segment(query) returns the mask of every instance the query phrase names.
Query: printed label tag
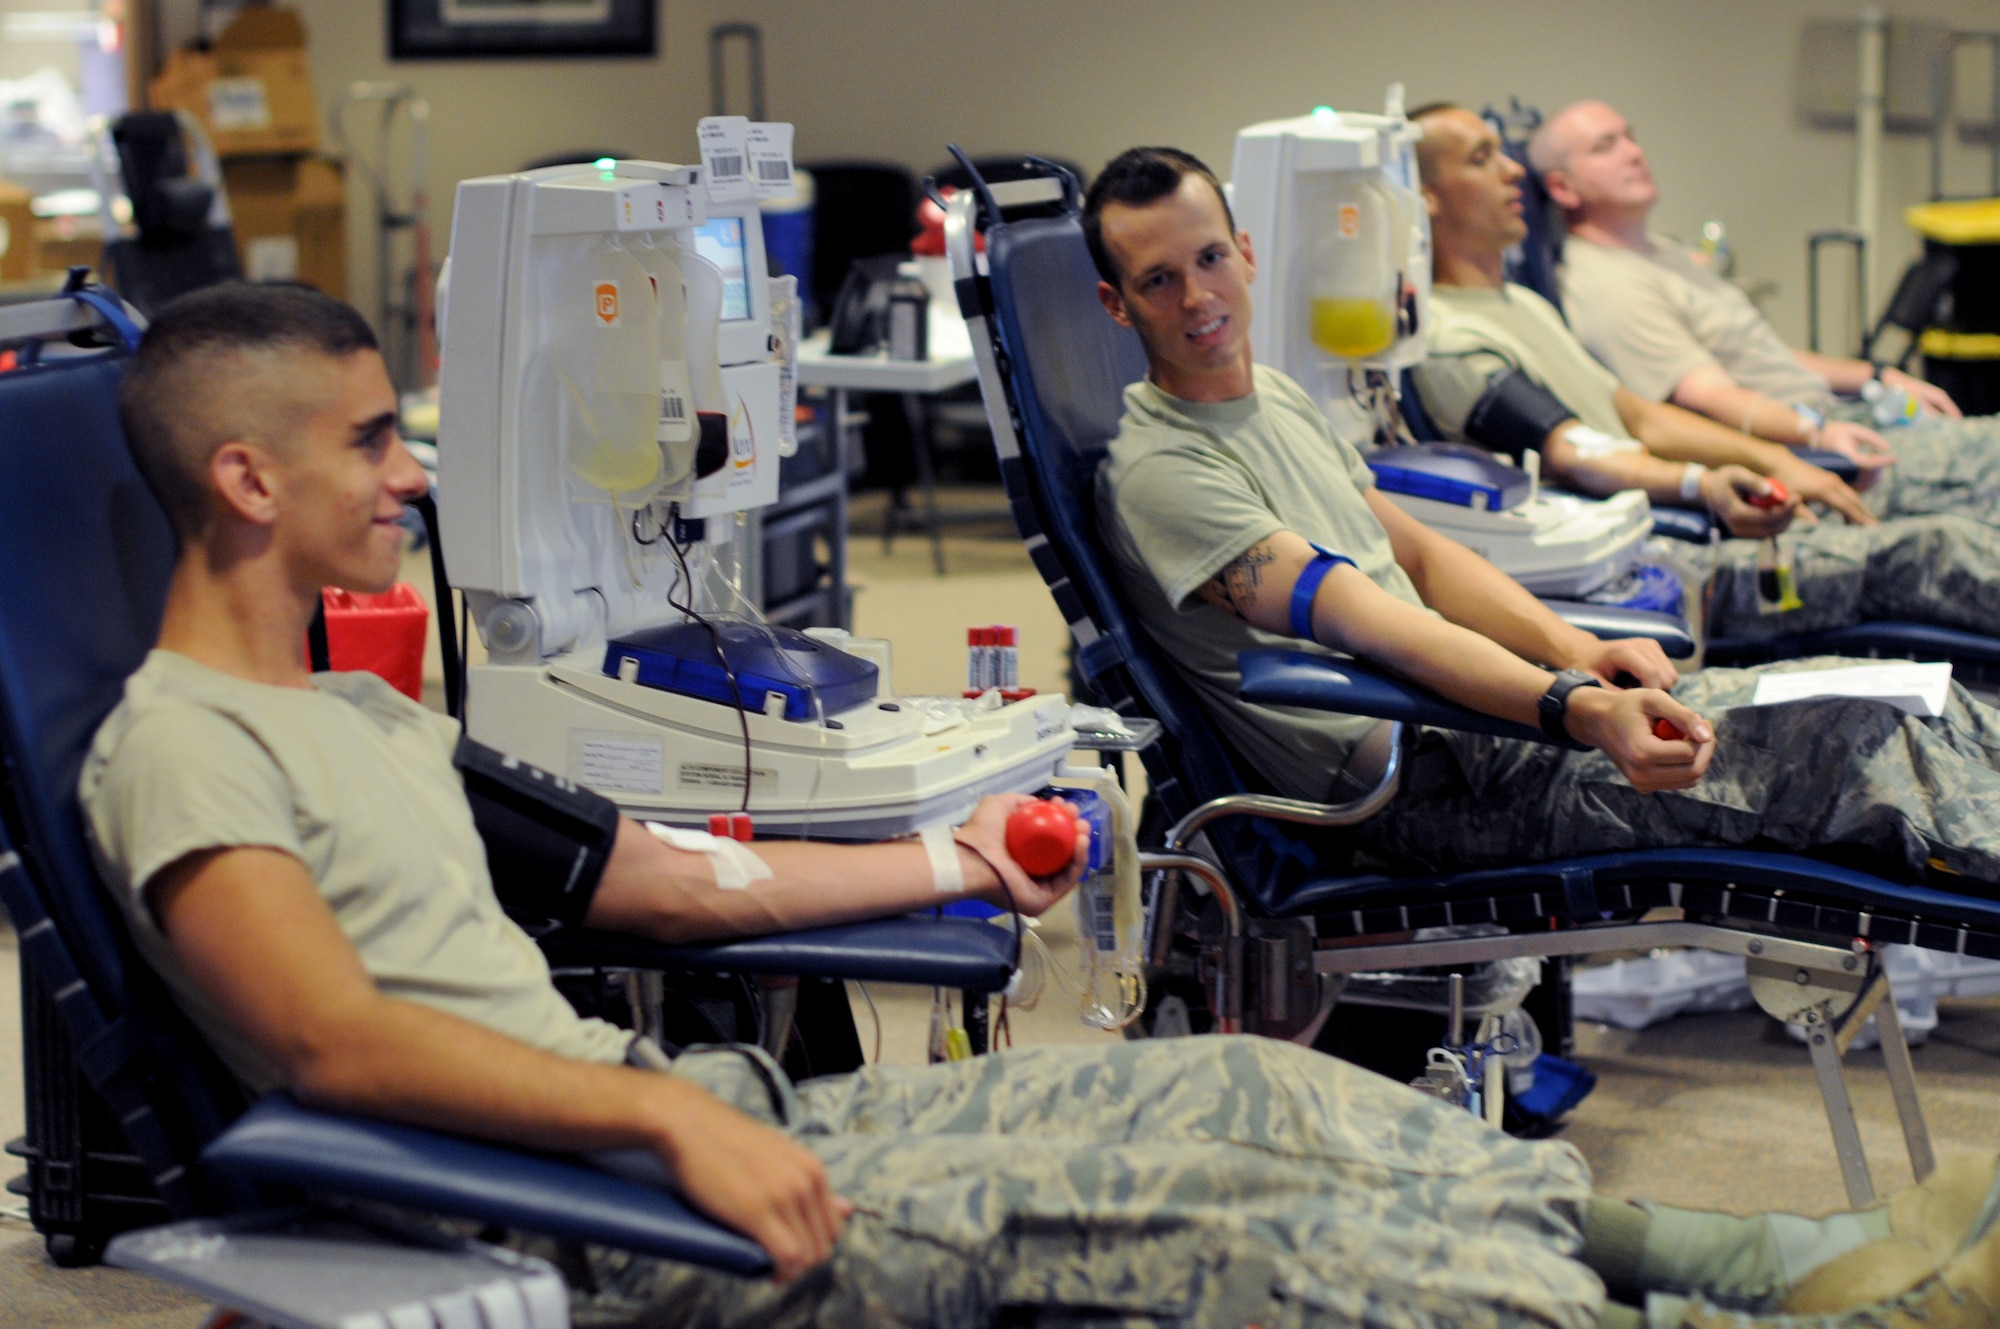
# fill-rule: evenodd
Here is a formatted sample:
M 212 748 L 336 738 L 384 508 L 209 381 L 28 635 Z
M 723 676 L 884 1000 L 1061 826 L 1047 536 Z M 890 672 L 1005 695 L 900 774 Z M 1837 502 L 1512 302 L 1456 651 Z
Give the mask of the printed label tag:
M 1344 204 L 1339 207 L 1337 215 L 1337 229 L 1341 238 L 1352 239 L 1358 235 L 1360 228 L 1360 210 L 1356 204 Z
M 727 791 L 740 795 L 744 785 L 744 768 L 742 764 L 683 762 L 678 766 L 678 783 L 680 788 L 708 791 Z M 752 768 L 752 793 L 777 793 L 779 780 L 778 773 L 774 768 Z
M 758 199 L 785 198 L 795 193 L 792 154 L 794 125 L 783 122 L 750 122 L 746 130 L 747 168 L 751 176 Z
M 601 793 L 634 793 L 658 795 L 664 790 L 664 754 L 662 738 L 611 731 L 571 730 L 570 741 L 570 778 Z
M 593 312 L 599 327 L 613 328 L 620 325 L 620 293 L 618 284 L 614 280 L 596 283 L 593 292 Z
M 739 116 L 705 117 L 697 125 L 706 191 L 711 202 L 722 203 L 745 201 L 756 198 L 756 190 L 748 173 L 747 118 Z
M 689 372 L 685 361 L 663 359 L 659 364 L 661 387 L 661 404 L 657 438 L 661 443 L 684 443 L 693 436 L 695 420 Z
M 254 131 L 268 129 L 272 123 L 264 81 L 256 77 L 215 78 L 209 85 L 208 97 L 212 129 L 221 132 Z

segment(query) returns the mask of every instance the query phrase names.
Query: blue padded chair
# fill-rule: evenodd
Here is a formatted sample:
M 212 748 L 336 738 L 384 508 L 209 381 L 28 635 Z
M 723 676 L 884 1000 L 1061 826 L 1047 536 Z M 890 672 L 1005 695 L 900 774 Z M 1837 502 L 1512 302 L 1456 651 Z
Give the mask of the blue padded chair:
M 402 1204 L 756 1274 L 769 1267 L 760 1247 L 690 1211 L 669 1193 L 595 1171 L 576 1162 L 396 1125 L 309 1110 L 279 1096 L 251 1106 L 176 1010 L 161 984 L 131 948 L 115 909 L 94 878 L 75 788 L 91 736 L 156 636 L 176 547 L 171 529 L 127 452 L 115 405 L 125 357 L 139 332 L 115 298 L 92 288 L 67 299 L 0 309 L 0 347 L 20 349 L 28 367 L 0 375 L 0 717 L 0 898 L 17 928 L 29 998 L 26 1049 L 31 1118 L 69 1114 L 27 1141 L 31 1213 L 59 1264 L 91 1261 L 111 1234 L 146 1223 L 245 1208 L 274 1186 Z M 557 962 L 636 968 L 860 978 L 995 991 L 1010 979 L 1014 942 L 999 929 L 968 920 L 908 917 L 712 946 L 661 947 L 629 938 L 565 935 Z M 76 1132 L 79 1099 L 102 1098 L 101 1136 L 51 1149 L 47 1132 Z M 106 341 L 95 349 L 43 344 L 59 336 Z
M 1057 177 L 979 188 L 955 197 L 945 228 L 961 309 L 969 320 L 1004 483 L 1023 539 L 1073 633 L 1077 678 L 1123 714 L 1160 720 L 1166 738 L 1143 754 L 1167 827 L 1155 865 L 1183 869 L 1210 888 L 1205 901 L 1161 883 L 1149 912 L 1149 957 L 1158 972 L 1184 970 L 1189 933 L 1214 1011 L 1249 1028 L 1297 1029 L 1281 1008 L 1295 995 L 1278 975 L 1303 967 L 1324 975 L 1471 962 L 1517 955 L 1574 955 L 1629 946 L 1690 945 L 1746 956 L 1754 975 L 1777 964 L 1788 982 L 1803 970 L 1811 982 L 1758 985 L 1767 1010 L 1828 1032 L 1810 1045 L 1850 1196 L 1873 1193 L 1840 1074 L 1839 1054 L 1864 1009 L 1879 1010 L 1891 1076 L 1917 1174 L 1930 1171 L 1930 1153 L 1899 1028 L 1881 998 L 1874 944 L 1891 941 L 2000 957 L 2000 903 L 1897 881 L 1798 855 L 1701 849 L 1633 852 L 1452 873 L 1352 873 L 1322 838 L 1305 844 L 1283 822 L 1333 829 L 1359 821 L 1394 796 L 1396 762 L 1374 792 L 1342 808 L 1260 796 L 1153 642 L 1130 618 L 1098 540 L 1093 499 L 1095 473 L 1122 414 L 1122 389 L 1146 371 L 1137 336 L 1106 318 L 1093 296 L 1096 277 L 1077 221 L 1075 181 Z M 1241 696 L 1256 702 L 1340 711 L 1403 722 L 1539 738 L 1539 732 L 1477 714 L 1357 662 L 1274 649 L 1243 654 Z M 1415 943 L 1415 929 L 1476 924 L 1498 935 Z M 1010 217 L 1008 208 L 1041 209 L 1053 198 L 1066 203 L 1067 215 Z M 1838 991 L 1841 998 L 1818 997 L 1809 1017 L 1800 1012 L 1800 994 Z M 1678 909 L 1675 921 L 1647 921 L 1650 910 Z M 985 265 L 973 253 L 975 230 L 986 235 Z M 1209 855 L 1187 852 L 1206 833 Z

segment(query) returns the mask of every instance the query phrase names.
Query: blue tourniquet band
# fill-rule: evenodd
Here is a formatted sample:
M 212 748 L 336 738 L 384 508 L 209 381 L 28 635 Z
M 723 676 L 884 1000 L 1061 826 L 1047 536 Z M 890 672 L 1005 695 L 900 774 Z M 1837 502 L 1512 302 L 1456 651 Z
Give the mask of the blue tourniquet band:
M 1291 636 L 1312 641 L 1311 606 L 1320 584 L 1333 567 L 1340 564 L 1353 565 L 1353 560 L 1334 553 L 1317 544 L 1312 544 L 1316 555 L 1301 571 L 1291 596 L 1289 613 Z

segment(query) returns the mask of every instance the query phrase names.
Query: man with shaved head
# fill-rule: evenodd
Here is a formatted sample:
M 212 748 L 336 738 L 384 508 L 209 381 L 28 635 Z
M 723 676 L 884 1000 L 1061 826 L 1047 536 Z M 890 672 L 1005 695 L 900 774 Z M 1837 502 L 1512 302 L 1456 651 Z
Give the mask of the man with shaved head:
M 1552 305 L 1534 292 L 1504 280 L 1504 253 L 1526 235 L 1519 184 L 1524 175 L 1484 119 L 1458 106 L 1420 107 L 1419 163 L 1434 245 L 1433 327 L 1428 356 L 1413 376 L 1428 414 L 1448 435 L 1506 453 L 1539 452 L 1544 475 L 1589 493 L 1643 487 L 1659 503 L 1706 506 L 1733 535 L 1764 536 L 1781 527 L 1744 520 L 1716 480 L 1745 470 L 1779 481 L 1794 499 L 1828 509 L 1825 521 L 1803 506 L 1782 538 L 1793 559 L 1799 603 L 1786 607 L 1765 594 L 1757 540 L 1726 540 L 1704 550 L 1706 628 L 1710 636 L 1771 638 L 1896 617 L 2000 635 L 2000 530 L 1972 517 L 1946 512 L 1879 520 L 1850 486 L 1781 445 L 1748 436 L 1691 411 L 1632 392 L 1586 351 Z M 1731 484 L 1739 499 L 1758 498 Z M 1768 515 L 1792 515 L 1783 503 Z
M 1744 432 L 1790 446 L 1829 448 L 1851 457 L 1865 469 L 1868 507 L 1882 517 L 1951 512 L 2000 523 L 2000 429 L 1991 418 L 1966 421 L 1943 390 L 1894 368 L 1789 347 L 1743 292 L 1682 243 L 1648 229 L 1660 193 L 1645 153 L 1624 116 L 1603 101 L 1587 100 L 1566 107 L 1542 125 L 1529 145 L 1530 158 L 1567 224 L 1560 280 L 1565 313 L 1579 340 L 1631 390 L 1651 401 L 1670 402 Z M 1912 426 L 1878 432 L 1856 396 L 1871 378 L 1914 397 L 1923 414 Z

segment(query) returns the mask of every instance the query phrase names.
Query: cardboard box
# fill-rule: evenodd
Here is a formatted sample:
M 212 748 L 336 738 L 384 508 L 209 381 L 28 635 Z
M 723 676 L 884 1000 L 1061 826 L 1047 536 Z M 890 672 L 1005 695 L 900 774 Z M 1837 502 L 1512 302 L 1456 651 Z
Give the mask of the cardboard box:
M 32 277 L 39 269 L 39 249 L 35 218 L 30 209 L 30 193 L 25 187 L 0 181 L 0 280 L 19 281 Z
M 185 109 L 199 118 L 221 156 L 314 151 L 318 145 L 318 105 L 306 57 L 306 31 L 295 11 L 269 6 L 245 7 L 208 51 L 175 51 L 149 86 L 149 102 L 155 109 Z
M 252 280 L 299 280 L 337 298 L 346 298 L 346 263 L 344 218 L 345 186 L 341 163 L 320 157 L 258 156 L 225 159 L 223 172 L 236 240 L 245 275 Z

